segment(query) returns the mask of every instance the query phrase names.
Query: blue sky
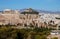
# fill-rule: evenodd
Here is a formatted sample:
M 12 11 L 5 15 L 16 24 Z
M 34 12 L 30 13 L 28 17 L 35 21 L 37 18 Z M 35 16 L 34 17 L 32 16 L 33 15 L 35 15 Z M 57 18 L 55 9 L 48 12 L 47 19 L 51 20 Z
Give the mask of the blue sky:
M 60 0 L 0 0 L 0 10 L 9 9 L 18 9 L 31 8 L 43 10 L 52 11 L 60 11 Z

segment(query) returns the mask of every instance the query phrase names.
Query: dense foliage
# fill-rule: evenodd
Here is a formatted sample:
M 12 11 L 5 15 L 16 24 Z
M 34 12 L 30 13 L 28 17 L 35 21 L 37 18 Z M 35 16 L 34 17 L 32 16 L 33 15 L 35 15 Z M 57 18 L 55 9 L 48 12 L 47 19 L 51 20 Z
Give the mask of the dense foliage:
M 8 27 L 0 27 L 0 39 L 48 39 L 46 38 L 50 33 L 49 34 L 50 30 L 51 29 L 45 28 L 41 28 L 35 27 L 34 29 L 24 28 L 26 29 L 22 28 L 24 29 L 19 29 Z

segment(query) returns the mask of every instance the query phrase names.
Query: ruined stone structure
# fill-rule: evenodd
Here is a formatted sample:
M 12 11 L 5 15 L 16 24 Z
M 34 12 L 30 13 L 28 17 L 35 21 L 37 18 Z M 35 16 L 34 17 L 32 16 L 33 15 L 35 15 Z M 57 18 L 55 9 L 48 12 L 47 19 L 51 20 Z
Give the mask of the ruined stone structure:
M 19 10 L 13 10 L 8 9 L 4 10 L 1 14 L 0 12 L 0 25 L 8 25 L 8 24 L 12 25 L 16 25 L 25 26 L 29 26 L 34 25 L 32 26 L 42 27 L 40 26 L 44 27 L 48 27 L 50 25 L 48 24 L 53 24 L 54 25 L 57 20 L 53 17 L 52 16 L 54 15 L 50 16 L 49 14 L 45 14 L 43 17 L 41 14 L 37 14 L 39 13 L 35 11 L 34 13 L 33 13 L 34 9 L 33 12 L 31 9 L 27 9 L 28 11 L 25 10 L 22 15 L 22 12 L 19 12 Z M 49 22 L 52 20 L 54 22 Z M 27 12 L 29 12 L 30 13 L 25 13 Z M 33 14 L 31 14 L 32 12 Z M 60 22 L 59 20 L 58 22 Z M 26 12 L 25 12 L 25 11 L 26 11 Z

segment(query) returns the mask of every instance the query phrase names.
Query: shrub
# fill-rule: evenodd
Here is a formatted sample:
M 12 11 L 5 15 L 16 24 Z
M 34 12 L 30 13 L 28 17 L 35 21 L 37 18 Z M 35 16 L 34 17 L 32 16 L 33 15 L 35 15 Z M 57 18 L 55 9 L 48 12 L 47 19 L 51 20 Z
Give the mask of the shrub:
M 54 38 L 50 38 L 53 39 L 58 39 L 58 37 L 52 37 Z

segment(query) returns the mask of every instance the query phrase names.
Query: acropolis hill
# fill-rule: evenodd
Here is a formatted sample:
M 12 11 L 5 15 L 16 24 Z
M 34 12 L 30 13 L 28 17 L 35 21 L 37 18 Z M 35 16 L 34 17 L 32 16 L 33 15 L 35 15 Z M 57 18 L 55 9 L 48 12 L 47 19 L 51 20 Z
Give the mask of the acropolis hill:
M 9 25 L 7 24 L 12 25 L 17 25 L 24 26 L 33 25 L 38 27 L 42 27 L 40 26 L 45 27 L 46 27 L 50 26 L 51 27 L 50 25 L 55 25 L 53 26 L 57 25 L 60 26 L 60 15 L 58 14 L 50 14 L 40 13 L 32 9 L 27 9 L 22 12 L 18 11 L 20 10 L 14 10 L 6 9 L 1 12 L 0 13 L 0 25 Z

